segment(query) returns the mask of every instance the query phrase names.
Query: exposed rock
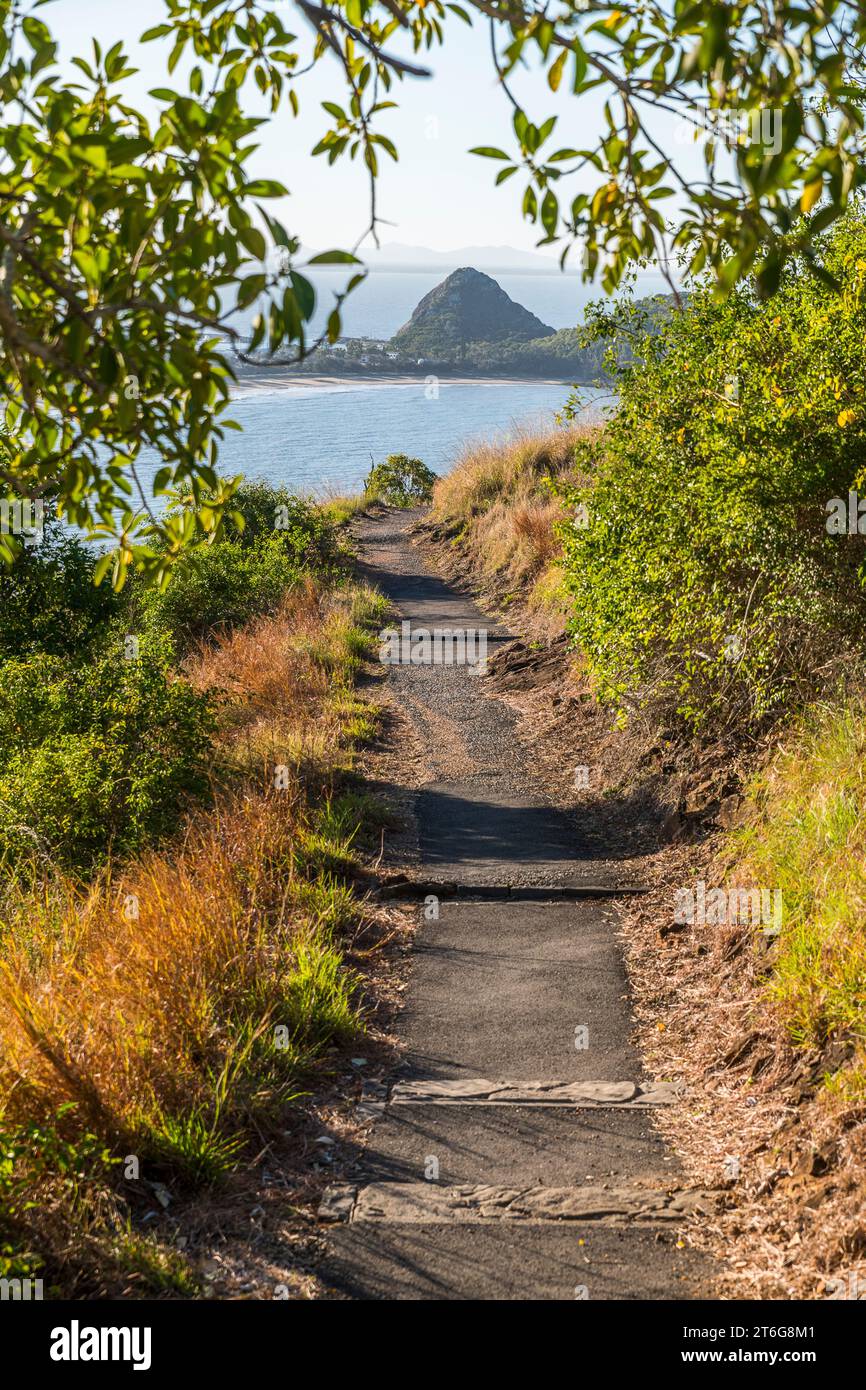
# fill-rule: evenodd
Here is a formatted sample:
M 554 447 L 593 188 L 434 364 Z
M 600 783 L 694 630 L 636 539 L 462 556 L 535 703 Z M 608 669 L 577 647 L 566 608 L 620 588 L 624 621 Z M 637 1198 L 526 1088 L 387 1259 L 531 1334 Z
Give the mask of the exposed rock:
M 733 793 L 724 797 L 721 802 L 716 817 L 718 824 L 723 828 L 728 829 L 732 828 L 737 824 L 741 808 L 743 804 L 743 798 L 737 794 Z

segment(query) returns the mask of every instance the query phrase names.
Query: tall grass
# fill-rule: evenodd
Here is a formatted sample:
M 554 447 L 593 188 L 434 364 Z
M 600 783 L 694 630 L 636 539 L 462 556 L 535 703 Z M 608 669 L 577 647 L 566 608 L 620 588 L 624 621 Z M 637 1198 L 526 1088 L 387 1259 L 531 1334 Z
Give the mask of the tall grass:
M 312 959 L 326 960 L 335 949 L 293 889 L 297 871 L 295 850 L 308 831 L 296 790 L 252 796 L 245 790 L 223 798 L 211 815 L 195 818 L 177 855 L 150 854 L 113 884 L 107 881 L 82 903 L 71 894 L 58 932 L 52 920 L 53 951 L 49 962 L 34 970 L 28 958 L 42 925 L 32 913 L 27 924 L 28 950 L 19 951 L 15 931 L 8 933 L 0 973 L 0 1078 L 9 1119 L 43 1119 L 68 1100 L 76 1103 L 75 1121 L 94 1127 L 113 1143 L 215 1174 L 221 1162 L 225 1136 L 253 1105 L 258 1111 L 289 1093 L 324 1037 L 359 1026 L 350 1006 L 351 987 L 323 969 L 321 998 L 309 986 Z M 172 1133 L 189 1116 L 195 1117 L 202 1147 L 196 1153 L 187 1135 L 184 1152 L 173 1152 Z M 267 1031 L 277 1024 L 287 1025 L 290 1039 L 282 1052 L 273 1048 Z M 308 1016 L 297 1006 L 300 980 Z
M 194 685 L 222 691 L 211 806 L 191 812 L 171 846 L 144 853 L 127 865 L 108 867 L 90 883 L 22 868 L 6 882 L 0 902 L 0 1140 L 43 1125 L 75 1148 L 90 1134 L 114 1159 L 134 1154 L 149 1169 L 188 1183 L 215 1180 L 237 1163 L 250 1136 L 261 1132 L 309 1079 L 326 1044 L 347 1042 L 364 1030 L 354 974 L 343 959 L 342 936 L 365 912 L 346 881 L 356 823 L 341 806 L 340 776 L 351 764 L 353 738 L 371 729 L 375 715 L 351 688 L 372 630 L 382 619 L 380 598 L 357 586 L 328 591 L 311 581 L 287 594 L 278 613 L 216 638 L 190 656 L 185 674 Z
M 788 737 L 750 791 L 751 812 L 744 826 L 732 836 L 731 853 L 741 879 L 782 890 L 784 913 L 767 987 L 793 1040 L 817 1048 L 836 1038 L 856 1044 L 859 1063 L 848 1079 L 866 1094 L 866 774 L 866 703 L 861 699 L 840 707 L 812 707 L 798 731 Z
M 0 1079 L 7 1117 L 33 1120 L 72 1100 L 79 1119 L 117 1141 L 171 1153 L 169 1118 L 196 1115 L 203 1153 L 220 1153 L 220 1135 L 253 1107 L 261 1111 L 288 1094 L 325 1039 L 350 1035 L 360 1024 L 351 1002 L 352 980 L 340 972 L 333 927 L 345 920 L 346 902 L 336 885 L 314 887 L 309 881 L 327 846 L 338 861 L 347 855 L 346 826 L 335 827 L 330 802 L 311 806 L 303 772 L 313 765 L 321 791 L 351 756 L 343 734 L 347 712 L 333 697 L 355 668 L 362 634 L 355 620 L 374 606 L 364 593 L 351 600 L 324 594 L 312 584 L 288 596 L 278 617 L 261 620 L 201 651 L 188 672 L 196 682 L 222 685 L 229 698 L 224 714 L 224 762 L 213 808 L 194 814 L 171 852 L 149 852 L 116 876 L 106 873 L 84 891 L 71 880 L 55 879 L 35 898 L 24 875 L 9 885 L 3 907 L 0 970 Z M 288 1028 L 289 1043 L 275 1049 L 269 1034 L 277 1024 Z
M 552 493 L 545 480 L 570 475 L 574 467 L 574 444 L 586 435 L 588 427 L 576 426 L 539 433 L 521 429 L 507 442 L 484 442 L 469 444 L 458 457 L 454 469 L 434 486 L 431 516 L 433 524 L 463 550 L 477 578 L 497 591 L 499 598 L 510 602 L 519 597 L 528 607 L 562 610 L 557 561 L 562 549 L 555 529 L 563 517 L 562 504 Z

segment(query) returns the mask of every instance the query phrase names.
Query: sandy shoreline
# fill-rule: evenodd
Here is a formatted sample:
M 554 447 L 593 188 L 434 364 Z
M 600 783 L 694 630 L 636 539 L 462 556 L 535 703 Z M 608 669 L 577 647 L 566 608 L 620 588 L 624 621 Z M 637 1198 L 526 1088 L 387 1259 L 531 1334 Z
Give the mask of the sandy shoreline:
M 423 390 L 429 377 L 419 374 L 392 375 L 388 374 L 326 375 L 304 376 L 281 367 L 248 369 L 239 374 L 235 389 L 241 388 L 246 392 L 301 389 L 353 390 L 389 386 L 417 386 Z M 441 385 L 488 385 L 492 386 L 559 385 L 571 386 L 572 382 L 570 378 L 516 376 L 512 377 L 454 376 L 430 373 Z

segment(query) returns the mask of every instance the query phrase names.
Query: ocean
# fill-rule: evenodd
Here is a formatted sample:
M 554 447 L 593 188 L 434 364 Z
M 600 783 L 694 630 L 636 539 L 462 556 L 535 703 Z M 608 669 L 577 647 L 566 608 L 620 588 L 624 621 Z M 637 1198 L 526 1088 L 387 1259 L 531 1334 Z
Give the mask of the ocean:
M 334 384 L 239 388 L 230 414 L 243 425 L 243 432 L 228 431 L 220 455 L 220 473 L 256 476 L 303 492 L 357 491 L 372 462 L 384 459 L 389 453 L 405 453 L 419 458 L 436 473 L 446 473 L 464 446 L 474 440 L 508 437 L 520 428 L 549 428 L 571 392 L 568 384 L 543 382 L 441 381 L 435 396 L 421 378 L 408 384 L 340 381 Z M 606 395 L 583 387 L 582 394 L 591 399 L 590 412 L 599 410 Z
M 290 378 L 283 372 L 260 369 L 238 380 L 231 414 L 243 427 L 243 432 L 228 431 L 220 449 L 219 470 L 224 476 L 239 473 L 305 492 L 356 491 L 372 463 L 396 452 L 418 457 L 437 474 L 449 471 L 463 447 L 474 440 L 508 437 L 521 428 L 549 428 L 571 393 L 569 383 L 531 380 L 440 381 L 433 389 L 422 379 L 407 381 Z M 345 304 L 343 334 L 387 339 L 407 320 L 420 298 L 444 278 L 445 271 L 437 270 L 375 271 Z M 585 304 L 598 294 L 583 287 L 575 274 L 490 272 L 507 293 L 555 329 L 581 321 Z M 334 288 L 344 280 L 344 272 L 317 271 L 314 276 L 318 299 L 313 331 L 318 331 L 330 310 Z M 581 387 L 587 418 L 598 417 L 610 403 L 610 394 Z M 648 277 L 638 293 L 655 293 L 664 289 L 660 277 Z M 140 458 L 144 476 L 160 463 L 150 450 Z

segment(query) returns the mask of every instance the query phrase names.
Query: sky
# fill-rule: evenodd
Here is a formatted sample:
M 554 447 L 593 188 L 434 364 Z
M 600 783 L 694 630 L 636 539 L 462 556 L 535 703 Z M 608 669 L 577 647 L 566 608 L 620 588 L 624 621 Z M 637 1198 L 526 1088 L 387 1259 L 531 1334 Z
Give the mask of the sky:
M 510 109 L 492 71 L 487 24 L 470 27 L 449 15 L 445 46 L 422 56 L 434 75 L 395 84 L 399 110 L 382 113 L 380 130 L 396 141 L 401 158 L 396 166 L 385 156 L 379 188 L 380 240 L 449 251 L 468 246 L 502 246 L 533 250 L 541 232 L 520 217 L 519 201 L 523 186 L 520 173 L 498 190 L 492 184 L 498 165 L 467 153 L 471 145 L 511 146 Z M 249 167 L 259 176 L 277 178 L 289 188 L 291 197 L 274 210 L 305 246 L 320 248 L 352 246 L 369 221 L 365 170 L 344 160 L 331 167 L 309 152 L 329 124 L 320 104 L 323 99 L 342 103 L 343 84 L 337 63 L 329 54 L 312 72 L 297 83 L 302 114 L 295 119 L 286 104 L 259 133 L 260 148 Z M 59 42 L 64 68 L 74 53 L 87 57 L 95 34 L 104 51 L 120 38 L 140 73 L 126 83 L 130 99 L 147 111 L 147 90 L 162 84 L 186 90 L 183 65 L 167 79 L 165 43 L 138 44 L 138 34 L 166 18 L 163 0 L 54 0 L 38 11 Z M 579 147 L 593 143 L 600 130 L 603 97 L 595 91 L 577 99 L 567 90 L 552 94 L 541 72 L 516 73 L 513 86 L 536 122 L 558 111 L 558 144 Z M 653 135 L 666 137 L 677 154 L 677 166 L 685 176 L 699 168 L 698 147 L 675 140 L 671 119 L 654 120 Z M 286 27 L 300 34 L 304 23 L 294 5 L 287 3 Z M 597 174 L 581 184 L 579 178 L 569 183 L 570 194 L 594 186 Z M 539 251 L 556 260 L 560 248 L 546 247 Z

